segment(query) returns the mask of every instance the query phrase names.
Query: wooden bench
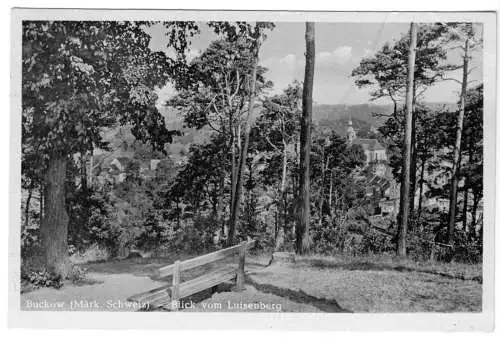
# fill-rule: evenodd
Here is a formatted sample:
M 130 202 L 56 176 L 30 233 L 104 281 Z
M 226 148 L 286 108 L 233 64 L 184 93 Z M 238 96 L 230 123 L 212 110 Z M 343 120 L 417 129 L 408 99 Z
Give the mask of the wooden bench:
M 141 307 L 150 309 L 157 308 L 166 308 L 176 312 L 180 300 L 197 293 L 214 287 L 218 285 L 231 280 L 236 277 L 236 291 L 242 291 L 244 288 L 244 278 L 245 258 L 247 249 L 254 247 L 255 241 L 251 240 L 240 244 L 201 256 L 184 261 L 177 261 L 173 264 L 163 267 L 158 270 L 158 277 L 165 277 L 172 276 L 172 285 L 164 286 L 133 296 L 127 300 L 139 303 Z M 181 275 L 183 271 L 206 265 L 229 257 L 238 253 L 239 255 L 238 264 L 236 268 L 232 267 L 225 267 L 200 276 L 181 283 Z

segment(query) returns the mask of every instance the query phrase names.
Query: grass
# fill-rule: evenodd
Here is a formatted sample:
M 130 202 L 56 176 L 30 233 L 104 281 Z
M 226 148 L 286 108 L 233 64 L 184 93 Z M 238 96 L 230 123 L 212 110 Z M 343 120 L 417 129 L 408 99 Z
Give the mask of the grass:
M 388 257 L 336 257 L 306 256 L 297 258 L 297 264 L 283 264 L 273 265 L 250 276 L 255 283 L 271 285 L 307 294 L 317 299 L 335 300 L 343 310 L 355 312 L 476 312 L 481 311 L 482 293 L 482 286 L 476 278 L 480 272 L 480 267 L 457 264 L 435 264 L 426 266 L 412 262 L 394 262 Z
M 409 260 L 399 260 L 395 259 L 391 256 L 379 255 L 375 256 L 331 256 L 309 255 L 307 256 L 299 256 L 296 260 L 298 265 L 311 266 L 321 268 L 333 268 L 347 270 L 392 270 L 410 272 L 420 272 L 434 274 L 444 277 L 475 281 L 482 283 L 482 264 L 468 264 L 452 262 L 448 263 L 438 262 L 417 262 Z

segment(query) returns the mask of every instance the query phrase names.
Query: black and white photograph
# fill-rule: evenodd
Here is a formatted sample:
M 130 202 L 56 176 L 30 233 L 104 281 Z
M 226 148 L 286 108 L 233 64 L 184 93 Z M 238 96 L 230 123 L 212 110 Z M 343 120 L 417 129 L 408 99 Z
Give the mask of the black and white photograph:
M 215 317 L 236 312 L 284 319 L 311 313 L 332 320 L 370 314 L 444 315 L 442 326 L 456 318 L 477 318 L 487 328 L 493 309 L 493 242 L 495 182 L 496 66 L 496 13 L 354 13 L 138 11 L 80 11 L 16 9 L 12 13 L 12 133 L 17 135 L 17 171 L 11 194 L 9 301 L 19 326 L 22 318 L 61 318 L 73 312 L 120 316 L 126 311 L 167 321 L 192 313 L 209 313 Z

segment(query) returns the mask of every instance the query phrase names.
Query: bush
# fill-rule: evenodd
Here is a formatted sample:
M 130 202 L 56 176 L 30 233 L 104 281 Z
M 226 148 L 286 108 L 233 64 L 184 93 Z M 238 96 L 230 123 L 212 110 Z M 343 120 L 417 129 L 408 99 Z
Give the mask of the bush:
M 87 269 L 83 268 L 82 267 L 78 265 L 74 265 L 72 268 L 72 269 L 69 274 L 67 279 L 71 281 L 73 283 L 77 283 L 85 279 L 86 279 Z
M 482 242 L 481 238 L 472 237 L 468 236 L 465 232 L 461 230 L 457 230 L 455 233 L 455 246 L 453 256 L 453 261 L 462 263 L 473 264 L 482 262 L 483 248 Z
M 312 251 L 317 254 L 328 255 L 342 253 L 346 251 L 350 251 L 356 247 L 357 237 L 349 232 L 348 228 L 349 226 L 347 222 L 337 218 L 332 219 L 325 217 L 325 219 L 320 226 L 317 218 L 312 220 L 311 225 L 311 231 L 310 233 L 313 243 Z
M 52 287 L 58 289 L 63 286 L 63 282 L 60 276 L 49 272 L 45 269 L 41 269 L 43 270 L 25 272 L 21 274 L 21 280 L 28 282 L 31 286 L 35 288 L 46 287 Z
M 366 255 L 377 254 L 394 254 L 396 250 L 396 246 L 394 238 L 379 232 L 370 229 L 365 232 L 361 245 L 361 253 Z
M 95 243 L 88 247 L 88 248 L 77 251 L 72 255 L 70 257 L 70 261 L 74 264 L 82 264 L 92 262 L 100 262 L 108 260 L 111 256 L 111 255 L 108 249 L 96 243 Z

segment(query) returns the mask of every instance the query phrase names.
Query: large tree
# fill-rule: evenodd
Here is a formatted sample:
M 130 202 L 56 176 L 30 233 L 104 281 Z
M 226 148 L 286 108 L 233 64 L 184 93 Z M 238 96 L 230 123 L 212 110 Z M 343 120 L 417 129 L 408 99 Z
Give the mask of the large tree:
M 306 48 L 306 54 L 302 104 L 301 132 L 300 137 L 299 194 L 298 220 L 296 230 L 296 252 L 302 254 L 309 251 L 311 244 L 311 239 L 309 234 L 310 214 L 310 164 L 311 142 L 312 114 L 315 53 L 315 24 L 311 22 L 306 22 L 305 42 Z
M 289 204 L 288 197 L 288 188 L 290 180 L 290 165 L 295 159 L 290 149 L 298 139 L 300 126 L 300 116 L 302 93 L 302 84 L 296 81 L 284 89 L 283 93 L 274 95 L 263 100 L 263 108 L 260 116 L 257 120 L 252 134 L 257 150 L 265 153 L 267 161 L 267 169 L 265 172 L 266 181 L 270 185 L 277 183 L 277 191 L 276 202 L 279 207 L 279 223 L 276 227 L 285 231 L 289 229 L 287 225 Z
M 77 153 L 83 154 L 97 147 L 107 148 L 101 133 L 103 129 L 120 124 L 131 124 L 134 137 L 151 143 L 155 148 L 162 149 L 164 144 L 172 140 L 172 133 L 166 129 L 164 119 L 155 107 L 156 98 L 154 87 L 164 85 L 169 73 L 169 61 L 163 53 L 153 52 L 149 49 L 150 36 L 143 31 L 144 22 L 24 21 L 23 26 L 23 43 L 22 66 L 23 154 L 31 159 L 35 158 L 40 167 L 44 190 L 44 215 L 40 227 L 40 231 L 46 268 L 58 275 L 66 276 L 68 272 L 67 251 L 68 220 L 65 189 L 66 173 L 71 156 Z
M 409 35 L 407 34 L 392 44 L 386 43 L 376 54 L 362 59 L 359 66 L 353 70 L 352 75 L 355 79 L 356 85 L 361 88 L 372 88 L 371 99 L 390 98 L 393 104 L 393 112 L 390 116 L 389 127 L 394 133 L 388 136 L 397 143 L 401 141 L 396 137 L 402 137 L 404 126 L 404 115 L 402 111 L 406 98 L 405 92 L 408 72 L 407 61 L 409 50 Z M 417 36 L 413 91 L 413 105 L 418 106 L 419 100 L 428 88 L 437 82 L 444 80 L 448 71 L 456 69 L 455 65 L 445 64 L 447 54 L 445 46 L 441 43 L 442 27 L 434 24 L 421 24 Z M 410 213 L 413 211 L 417 184 L 417 167 L 418 155 L 416 149 L 419 142 L 417 133 L 413 133 L 411 141 L 410 187 Z M 400 176 L 398 171 L 401 166 L 401 162 L 394 159 L 390 163 L 395 164 L 393 171 L 399 180 Z M 419 112 L 417 109 L 412 117 L 412 125 L 414 130 L 418 121 Z
M 462 76 L 460 96 L 456 129 L 455 143 L 453 149 L 453 154 L 451 180 L 449 203 L 448 228 L 448 241 L 452 246 L 454 242 L 454 231 L 456 219 L 456 210 L 460 163 L 460 156 L 462 145 L 462 135 L 466 105 L 467 91 L 468 86 L 469 66 L 471 50 L 480 44 L 480 39 L 477 38 L 473 23 L 466 23 L 464 24 L 458 24 L 444 25 L 448 34 L 447 37 L 450 43 L 458 43 L 458 47 L 462 50 Z
M 415 56 L 416 51 L 417 31 L 418 29 L 416 23 L 411 23 L 409 35 L 410 37 L 410 41 L 407 65 L 406 107 L 404 135 L 403 164 L 400 199 L 398 235 L 397 255 L 401 257 L 406 257 L 406 235 L 409 217 L 410 199 L 410 176 L 411 154 L 411 142 L 413 130 L 412 119 L 413 112 L 414 78 Z
M 248 150 L 250 130 L 255 120 L 255 104 L 259 93 L 270 84 L 264 80 L 263 75 L 265 69 L 259 65 L 258 57 L 261 45 L 265 39 L 267 31 L 274 28 L 274 24 L 267 22 L 258 22 L 254 24 L 243 22 L 210 22 L 209 25 L 221 38 L 210 45 L 208 49 L 198 58 L 189 63 L 186 79 L 176 84 L 180 92 L 170 103 L 183 111 L 185 123 L 198 128 L 208 126 L 215 132 L 225 135 L 227 139 L 227 151 L 231 157 L 231 182 L 230 217 L 228 225 L 228 244 L 232 243 L 235 239 L 240 206 L 241 193 L 243 184 L 242 175 L 245 165 Z

